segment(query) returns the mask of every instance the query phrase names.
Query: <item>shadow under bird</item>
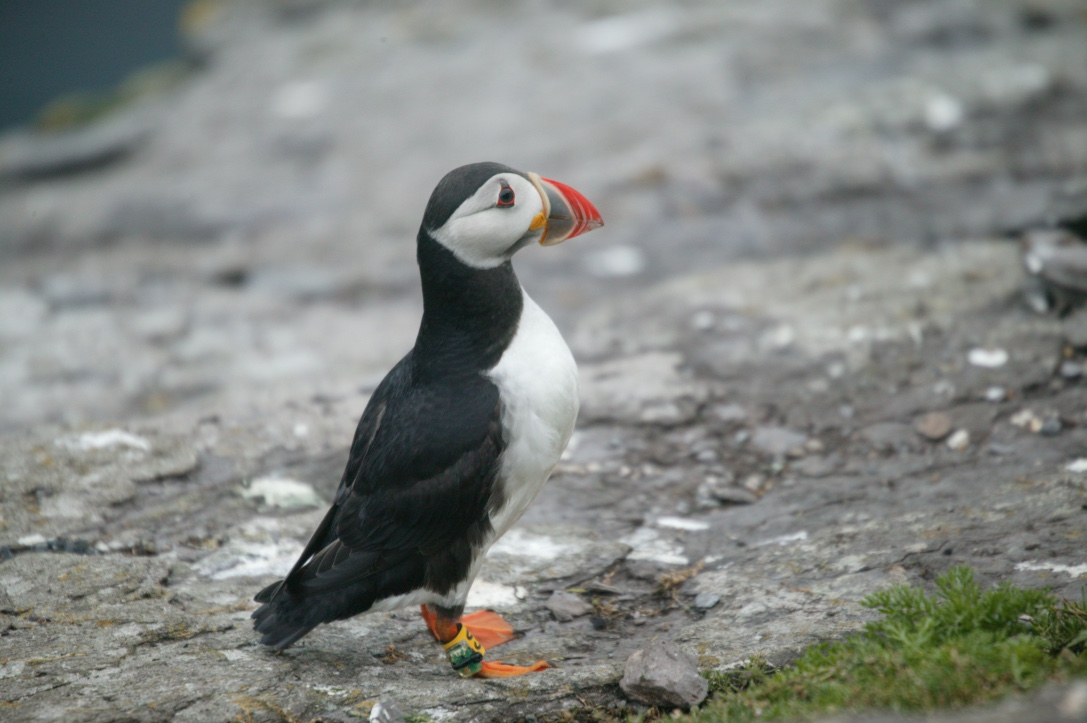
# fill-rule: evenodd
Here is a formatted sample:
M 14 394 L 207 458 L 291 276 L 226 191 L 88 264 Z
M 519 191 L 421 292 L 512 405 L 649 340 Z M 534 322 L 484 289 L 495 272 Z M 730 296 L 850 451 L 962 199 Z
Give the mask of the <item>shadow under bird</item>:
M 514 638 L 512 627 L 493 611 L 463 614 L 468 593 L 489 547 L 523 515 L 546 481 L 570 439 L 579 406 L 576 362 L 553 322 L 523 290 L 510 263 L 515 252 L 530 244 L 553 245 L 603 225 L 599 212 L 581 193 L 557 181 L 490 162 L 466 165 L 449 172 L 433 190 L 416 239 L 424 310 L 414 347 L 382 380 L 362 413 L 335 500 L 286 578 L 257 593 L 253 618 L 262 643 L 282 651 L 318 625 L 364 613 L 420 605 L 426 625 L 448 653 L 451 665 L 463 676 L 504 677 L 547 669 L 544 660 L 525 667 L 484 660 L 485 650 Z

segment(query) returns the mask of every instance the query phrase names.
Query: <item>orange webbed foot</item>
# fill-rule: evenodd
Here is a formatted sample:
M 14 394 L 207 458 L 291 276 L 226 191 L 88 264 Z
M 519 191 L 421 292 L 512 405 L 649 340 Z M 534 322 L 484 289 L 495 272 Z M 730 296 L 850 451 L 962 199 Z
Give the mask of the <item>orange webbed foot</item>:
M 535 672 L 539 672 L 553 667 L 545 661 L 539 661 L 529 666 L 519 666 L 507 664 L 499 662 L 483 661 L 481 665 L 481 669 L 476 675 L 483 678 L 515 677 Z
M 487 648 L 495 647 L 512 640 L 518 637 L 511 625 L 498 614 L 489 610 L 482 610 L 461 617 L 458 621 L 469 628 L 475 638 Z

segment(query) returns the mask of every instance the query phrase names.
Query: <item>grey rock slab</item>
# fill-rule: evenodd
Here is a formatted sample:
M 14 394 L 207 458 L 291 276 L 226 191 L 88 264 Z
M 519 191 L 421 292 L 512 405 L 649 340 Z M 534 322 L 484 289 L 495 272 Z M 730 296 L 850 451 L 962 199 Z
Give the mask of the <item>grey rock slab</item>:
M 546 580 L 558 580 L 575 578 L 588 579 L 604 571 L 630 551 L 630 547 L 623 542 L 602 538 L 590 529 L 567 526 L 518 526 L 511 530 L 490 548 L 481 574 L 484 579 L 505 584 L 519 584 L 527 579 Z
M 114 116 L 105 122 L 90 124 L 62 133 L 41 133 L 22 131 L 7 134 L 0 143 L 0 178 L 28 180 L 85 171 L 118 162 L 137 150 L 149 139 L 162 108 L 157 105 L 147 105 Z
M 661 644 L 646 647 L 633 653 L 626 662 L 620 687 L 627 696 L 640 703 L 665 708 L 689 708 L 703 702 L 708 692 L 708 682 L 699 673 L 695 656 L 671 644 Z
M 560 590 L 555 590 L 544 604 L 558 622 L 568 622 L 577 617 L 589 614 L 594 609 L 576 594 Z
M 715 593 L 701 592 L 696 595 L 693 601 L 693 605 L 699 609 L 706 610 L 711 609 L 717 605 L 721 600 L 721 596 Z
M 582 404 L 581 415 L 588 422 L 605 422 L 674 424 L 690 420 L 709 393 L 708 386 L 685 375 L 680 368 L 683 362 L 682 356 L 674 353 L 653 352 L 580 366 Z
M 137 498 L 141 486 L 166 478 L 183 477 L 198 468 L 198 458 L 192 441 L 180 436 L 150 432 L 135 433 L 118 428 L 62 434 L 45 440 L 13 437 L 0 438 L 0 473 L 9 492 L 0 502 L 6 524 L 0 540 L 10 547 L 18 547 L 20 539 L 31 535 L 48 539 L 77 533 L 121 515 L 124 505 Z

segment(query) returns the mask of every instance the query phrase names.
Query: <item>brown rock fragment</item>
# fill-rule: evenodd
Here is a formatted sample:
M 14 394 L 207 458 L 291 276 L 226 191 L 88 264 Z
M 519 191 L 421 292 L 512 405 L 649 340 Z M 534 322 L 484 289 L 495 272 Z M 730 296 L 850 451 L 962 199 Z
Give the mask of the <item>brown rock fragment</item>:
M 952 422 L 949 416 L 943 412 L 930 412 L 918 418 L 914 424 L 914 428 L 917 433 L 924 438 L 931 441 L 940 441 L 949 435 L 952 430 Z

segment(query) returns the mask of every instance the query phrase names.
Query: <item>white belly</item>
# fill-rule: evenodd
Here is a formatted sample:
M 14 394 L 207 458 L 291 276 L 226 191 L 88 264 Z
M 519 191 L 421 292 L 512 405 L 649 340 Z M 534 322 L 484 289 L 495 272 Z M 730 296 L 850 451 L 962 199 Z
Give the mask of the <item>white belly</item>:
M 576 364 L 556 326 L 537 304 L 522 291 L 524 304 L 517 332 L 499 362 L 486 375 L 497 385 L 503 405 L 502 420 L 506 448 L 502 455 L 500 475 L 504 483 L 505 502 L 491 517 L 493 532 L 476 553 L 465 580 L 444 595 L 423 589 L 377 601 L 370 610 L 381 611 L 429 602 L 450 608 L 465 604 L 470 589 L 483 562 L 487 549 L 519 519 L 536 497 L 557 463 L 571 436 L 579 408 L 579 396 Z
M 495 540 L 505 533 L 522 515 L 536 497 L 557 463 L 571 436 L 579 408 L 577 369 L 573 356 L 554 323 L 532 299 L 522 291 L 524 304 L 517 332 L 497 365 L 487 375 L 497 385 L 503 405 L 502 422 L 507 445 L 501 460 L 501 478 L 504 482 L 505 504 L 491 517 Z

